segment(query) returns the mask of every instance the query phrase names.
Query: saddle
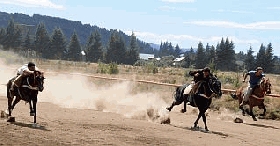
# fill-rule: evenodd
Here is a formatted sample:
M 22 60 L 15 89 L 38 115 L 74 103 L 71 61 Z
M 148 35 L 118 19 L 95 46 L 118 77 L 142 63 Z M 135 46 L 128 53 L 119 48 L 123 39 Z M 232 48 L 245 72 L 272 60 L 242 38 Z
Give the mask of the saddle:
M 184 100 L 184 95 L 183 95 L 185 88 L 189 85 L 185 84 L 179 87 L 177 87 L 175 92 L 174 97 L 177 102 L 182 103 Z

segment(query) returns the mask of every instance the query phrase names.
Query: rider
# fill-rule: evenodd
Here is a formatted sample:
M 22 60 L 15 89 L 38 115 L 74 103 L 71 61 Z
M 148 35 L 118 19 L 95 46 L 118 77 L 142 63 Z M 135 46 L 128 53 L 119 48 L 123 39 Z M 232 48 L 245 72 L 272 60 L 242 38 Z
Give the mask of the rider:
M 20 87 L 22 83 L 22 79 L 24 76 L 28 76 L 30 74 L 34 73 L 34 71 L 38 71 L 40 70 L 36 67 L 35 63 L 31 62 L 27 63 L 29 64 L 24 64 L 22 67 L 18 68 L 17 72 L 17 76 L 16 77 L 12 83 L 12 85 L 10 89 L 12 91 L 14 90 L 14 86 L 19 87 Z
M 252 93 L 253 88 L 260 84 L 261 80 L 265 77 L 265 74 L 263 74 L 263 68 L 261 67 L 257 67 L 255 71 L 250 71 L 246 73 L 243 80 L 244 83 L 246 79 L 249 74 L 250 78 L 246 93 L 244 94 L 242 104 L 241 102 L 240 106 L 243 106 L 245 102 L 247 102 L 249 99 L 249 97 Z
M 192 71 L 189 72 L 189 75 L 194 76 L 194 82 L 195 84 L 193 85 L 189 95 L 188 98 L 191 104 L 192 104 L 193 100 L 193 95 L 196 93 L 199 86 L 202 81 L 206 81 L 208 83 L 210 78 L 214 77 L 212 76 L 214 75 L 210 72 L 210 68 L 209 67 L 205 67 L 205 68 L 201 70 L 200 68 L 200 70 Z

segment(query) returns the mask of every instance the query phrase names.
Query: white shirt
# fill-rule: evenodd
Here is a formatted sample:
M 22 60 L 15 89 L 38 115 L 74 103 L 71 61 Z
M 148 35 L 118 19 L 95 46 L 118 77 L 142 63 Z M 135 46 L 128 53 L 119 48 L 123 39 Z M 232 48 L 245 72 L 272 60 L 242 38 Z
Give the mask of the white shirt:
M 28 68 L 28 64 L 25 64 L 17 70 L 17 74 L 22 75 L 25 70 L 30 70 Z M 40 70 L 36 67 L 35 65 L 35 70 Z

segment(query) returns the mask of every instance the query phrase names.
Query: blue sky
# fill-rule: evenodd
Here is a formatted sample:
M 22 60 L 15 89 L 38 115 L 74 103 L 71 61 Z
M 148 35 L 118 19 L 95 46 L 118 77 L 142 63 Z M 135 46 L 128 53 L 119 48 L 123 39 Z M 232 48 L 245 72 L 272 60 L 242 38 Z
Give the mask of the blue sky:
M 119 29 L 131 36 L 132 31 L 135 33 L 137 38 L 146 42 L 159 44 L 166 41 L 171 42 L 174 46 L 177 44 L 182 48 L 188 48 L 192 47 L 196 48 L 199 41 L 206 45 L 206 43 L 216 46 L 222 37 L 227 37 L 235 43 L 235 52 L 243 51 L 245 54 L 251 45 L 256 54 L 259 49 L 262 42 L 265 46 L 271 42 L 273 46 L 274 54 L 280 57 L 280 1 L 276 0 L 228 0 L 224 1 L 220 0 L 0 0 L 0 11 L 11 13 L 21 13 L 30 15 L 39 14 L 63 18 L 75 21 L 80 21 L 84 24 L 89 24 L 108 29 Z

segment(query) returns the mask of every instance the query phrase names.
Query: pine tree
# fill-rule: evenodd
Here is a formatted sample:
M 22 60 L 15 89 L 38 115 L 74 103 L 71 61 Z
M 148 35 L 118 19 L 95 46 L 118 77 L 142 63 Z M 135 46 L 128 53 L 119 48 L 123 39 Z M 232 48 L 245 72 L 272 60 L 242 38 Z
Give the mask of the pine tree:
M 252 47 L 250 45 L 250 48 L 247 52 L 246 57 L 244 61 L 245 67 L 247 70 L 254 70 L 256 66 L 256 64 L 255 66 L 256 62 L 255 59 L 253 55 L 254 51 L 252 51 Z
M 178 47 L 178 43 L 175 47 L 174 53 L 174 57 L 179 57 L 181 53 L 181 50 L 179 46 Z
M 55 28 L 53 31 L 51 38 L 50 45 L 50 49 L 46 52 L 47 54 L 47 58 L 52 59 L 56 59 L 60 60 L 64 58 L 65 56 L 65 54 L 67 50 L 66 38 L 61 29 L 59 28 Z
M 4 43 L 6 36 L 6 30 L 4 28 L 0 28 L 0 44 L 3 45 L 4 45 Z
M 139 61 L 139 48 L 138 46 L 136 37 L 134 33 L 132 32 L 131 38 L 130 41 L 130 47 L 128 51 L 127 52 L 127 64 L 133 65 L 138 59 Z
M 17 26 L 16 27 L 13 19 L 11 20 L 10 20 L 6 29 L 6 34 L 4 38 L 3 39 L 3 43 L 2 43 L 5 50 L 7 50 L 11 49 L 15 50 L 20 47 L 22 38 L 22 33 L 21 29 Z
M 23 50 L 24 52 L 25 50 L 25 52 L 29 50 L 31 50 L 32 44 L 31 45 L 30 31 L 28 31 L 25 38 L 23 44 L 23 48 L 22 46 Z
M 261 44 L 260 48 L 257 54 L 256 61 L 256 66 L 260 66 L 264 68 L 265 70 L 266 66 L 265 68 L 266 62 L 265 58 L 266 60 L 265 53 L 265 48 L 263 44 Z
M 199 41 L 196 57 L 197 55 L 196 62 L 196 66 L 194 66 L 198 69 L 199 68 L 204 68 L 206 66 L 205 59 L 205 50 L 202 43 L 200 42 Z
M 50 46 L 50 39 L 47 31 L 45 27 L 45 24 L 42 22 L 40 22 L 37 27 L 35 35 L 35 39 L 34 44 L 35 46 L 34 50 L 38 53 L 39 57 L 41 57 L 46 58 L 45 53 L 46 51 L 47 53 Z
M 100 33 L 96 30 L 95 32 L 90 35 L 87 45 L 87 61 L 92 62 L 98 62 L 99 60 L 102 61 L 103 59 L 103 53 L 102 46 L 101 37 Z
M 110 38 L 108 48 L 106 54 L 106 62 L 109 63 L 114 62 L 118 64 L 124 63 L 125 61 L 126 50 L 123 38 L 121 37 L 120 37 L 119 33 L 115 30 L 114 30 L 111 35 Z
M 265 71 L 269 73 L 272 73 L 273 71 L 274 60 L 273 53 L 273 48 L 271 43 L 270 42 L 267 46 L 266 50 L 265 51 L 265 58 L 266 62 L 264 63 L 266 63 L 265 67 Z
M 212 67 L 212 69 L 215 69 L 216 67 L 216 58 L 215 60 L 216 56 L 215 47 L 212 45 L 209 51 L 209 61 L 211 62 L 209 62 Z
M 68 60 L 73 61 L 81 61 L 81 53 L 82 49 L 81 51 L 81 46 L 77 35 L 75 31 L 75 29 L 71 37 L 69 45 L 67 54 Z

